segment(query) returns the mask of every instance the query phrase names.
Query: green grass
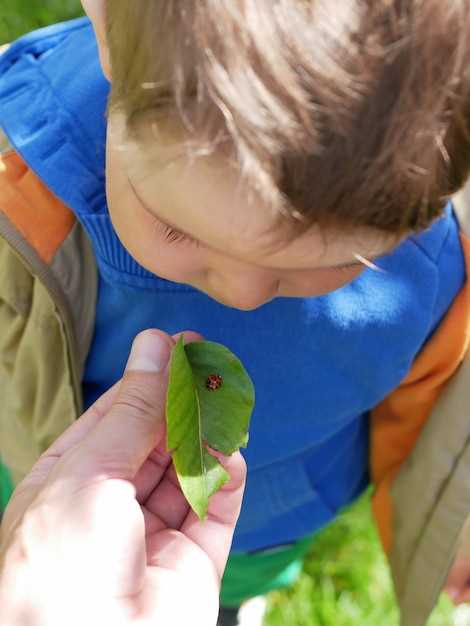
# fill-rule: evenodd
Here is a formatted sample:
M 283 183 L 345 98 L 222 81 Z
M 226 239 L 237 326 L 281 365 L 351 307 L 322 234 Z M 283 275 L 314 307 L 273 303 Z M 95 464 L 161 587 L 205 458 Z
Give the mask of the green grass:
M 399 619 L 387 563 L 382 551 L 370 512 L 369 499 L 368 494 L 320 534 L 316 543 L 307 557 L 301 577 L 292 589 L 270 593 L 268 614 L 264 626 L 398 626 Z M 429 622 L 429 626 L 452 626 L 454 610 L 448 598 L 443 595 Z
M 304 570 L 297 584 L 291 589 L 270 594 L 266 626 L 398 626 L 398 617 L 387 567 L 370 514 L 368 497 L 363 497 L 360 502 L 341 517 L 321 534 L 305 562 Z M 77 17 L 82 14 L 78 0 L 1 0 L 0 19 L 0 43 L 9 42 L 27 31 L 56 22 Z M 443 596 L 428 626 L 452 626 L 454 612 L 449 601 Z
M 80 3 L 76 0 L 1 0 L 0 13 L 0 44 L 12 41 L 21 35 L 27 32 L 53 23 L 70 19 L 83 15 Z

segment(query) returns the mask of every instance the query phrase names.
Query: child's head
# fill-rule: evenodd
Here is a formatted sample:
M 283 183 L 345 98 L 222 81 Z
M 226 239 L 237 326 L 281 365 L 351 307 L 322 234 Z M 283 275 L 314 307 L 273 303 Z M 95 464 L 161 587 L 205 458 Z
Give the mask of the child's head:
M 141 264 L 164 278 L 193 285 L 226 304 L 244 309 L 254 308 L 276 296 L 310 296 L 331 291 L 352 280 L 364 267 L 356 256 L 372 259 L 392 249 L 406 234 L 423 229 L 441 214 L 448 197 L 460 187 L 470 171 L 470 6 L 466 0 L 210 0 L 148 0 L 144 2 L 83 0 L 97 33 L 104 70 L 113 83 L 109 107 L 107 179 L 109 211 L 122 242 Z

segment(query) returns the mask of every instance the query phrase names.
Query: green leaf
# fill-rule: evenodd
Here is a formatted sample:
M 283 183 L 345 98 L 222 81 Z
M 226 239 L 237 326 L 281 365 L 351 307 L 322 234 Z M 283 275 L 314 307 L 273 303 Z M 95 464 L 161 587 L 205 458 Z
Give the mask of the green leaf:
M 167 418 L 167 445 L 172 454 L 174 464 L 182 490 L 191 506 L 201 520 L 207 515 L 209 497 L 219 490 L 221 486 L 229 480 L 229 476 L 217 459 L 207 450 L 207 446 L 228 456 L 247 444 L 249 423 L 254 404 L 254 387 L 240 360 L 223 345 L 211 342 L 195 342 L 185 345 L 182 336 L 173 350 L 171 358 L 166 412 Z M 222 385 L 217 390 L 208 390 L 206 386 L 207 378 L 214 373 L 222 377 Z

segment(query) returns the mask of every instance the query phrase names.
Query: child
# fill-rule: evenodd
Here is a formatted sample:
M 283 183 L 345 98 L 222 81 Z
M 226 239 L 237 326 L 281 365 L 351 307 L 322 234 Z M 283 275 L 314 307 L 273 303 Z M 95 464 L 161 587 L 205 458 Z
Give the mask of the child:
M 466 445 L 470 430 L 464 414 L 448 418 L 430 417 L 432 407 L 462 361 L 467 348 L 470 296 L 466 278 L 470 247 L 448 198 L 462 186 L 469 173 L 470 63 L 470 6 L 444 0 L 398 2 L 350 0 L 335 4 L 334 14 L 323 2 L 240 0 L 230 2 L 153 0 L 146 2 L 85 2 L 97 34 L 98 50 L 88 20 L 78 20 L 39 31 L 17 41 L 0 59 L 0 126 L 4 132 L 0 177 L 0 313 L 2 368 L 1 455 L 17 484 L 45 448 L 121 375 L 133 336 L 146 327 L 159 327 L 172 334 L 188 327 L 229 346 L 246 364 L 256 384 L 257 400 L 246 457 L 249 471 L 246 495 L 222 591 L 221 623 L 228 624 L 242 601 L 293 581 L 314 534 L 374 482 L 374 508 L 384 546 L 390 557 L 405 626 L 423 625 L 443 584 L 468 509 Z

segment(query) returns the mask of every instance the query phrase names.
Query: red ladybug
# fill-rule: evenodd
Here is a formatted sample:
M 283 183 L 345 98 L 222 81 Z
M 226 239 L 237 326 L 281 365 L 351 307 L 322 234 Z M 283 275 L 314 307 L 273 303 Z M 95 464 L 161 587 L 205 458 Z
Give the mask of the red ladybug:
M 206 387 L 209 391 L 213 391 L 218 389 L 222 386 L 223 382 L 223 377 L 218 374 L 212 374 L 207 377 L 206 382 Z

